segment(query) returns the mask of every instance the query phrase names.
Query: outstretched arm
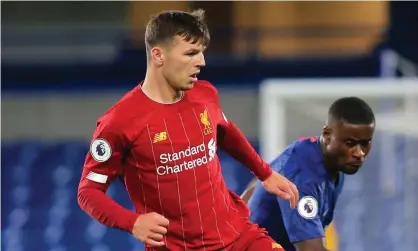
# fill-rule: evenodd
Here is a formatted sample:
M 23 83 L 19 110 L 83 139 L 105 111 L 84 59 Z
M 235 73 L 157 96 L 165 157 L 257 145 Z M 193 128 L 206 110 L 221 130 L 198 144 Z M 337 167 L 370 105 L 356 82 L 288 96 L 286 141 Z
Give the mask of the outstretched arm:
M 218 128 L 218 132 L 217 139 L 219 148 L 223 150 L 230 155 L 235 159 L 246 166 L 259 180 L 264 181 L 272 174 L 272 170 L 270 166 L 259 155 L 251 145 L 247 139 L 237 126 L 231 121 L 226 119 L 222 123 Z
M 216 89 L 209 83 L 201 83 L 203 84 L 207 84 L 207 87 L 211 88 L 213 92 L 216 104 L 217 104 L 217 113 L 213 115 L 217 122 L 217 144 L 219 147 L 248 168 L 257 178 L 263 182 L 263 185 L 267 191 L 291 202 L 291 206 L 294 207 L 298 199 L 298 192 L 296 186 L 284 177 L 271 169 L 271 168 L 255 150 L 248 141 L 244 135 L 234 123 L 228 119 L 226 117 L 222 111 L 219 100 L 219 96 Z
M 283 176 L 272 170 L 269 164 L 265 162 L 262 158 L 254 149 L 243 134 L 235 124 L 225 118 L 223 123 L 219 125 L 217 138 L 219 147 L 247 167 L 257 178 L 263 182 L 263 186 L 268 192 L 287 200 L 290 200 L 291 207 L 294 208 L 299 198 L 298 192 L 296 186 Z

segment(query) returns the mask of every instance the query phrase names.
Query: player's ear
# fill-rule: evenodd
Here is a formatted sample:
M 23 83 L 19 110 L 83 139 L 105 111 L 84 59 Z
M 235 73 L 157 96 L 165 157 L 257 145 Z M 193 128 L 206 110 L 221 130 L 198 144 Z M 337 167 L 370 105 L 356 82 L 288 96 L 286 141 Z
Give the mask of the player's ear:
M 332 129 L 327 126 L 324 126 L 322 132 L 322 137 L 324 141 L 324 142 L 327 146 L 330 142 L 331 137 Z
M 151 50 L 151 57 L 152 61 L 153 61 L 159 66 L 161 66 L 163 63 L 164 56 L 163 55 L 163 51 L 161 47 L 153 47 Z

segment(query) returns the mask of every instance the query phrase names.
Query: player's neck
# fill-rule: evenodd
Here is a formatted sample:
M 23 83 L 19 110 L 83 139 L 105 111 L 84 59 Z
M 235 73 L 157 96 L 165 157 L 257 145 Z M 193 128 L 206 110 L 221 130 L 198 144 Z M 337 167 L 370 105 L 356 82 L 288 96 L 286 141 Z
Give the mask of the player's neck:
M 146 76 L 142 85 L 142 91 L 151 99 L 156 102 L 164 104 L 169 104 L 174 103 L 180 100 L 184 95 L 183 91 L 176 90 L 170 86 L 165 78 L 160 74 L 156 74 L 156 72 L 152 70 L 147 70 Z
M 327 172 L 330 176 L 333 181 L 336 182 L 337 182 L 339 174 L 339 171 L 337 170 L 333 160 L 326 154 L 326 150 L 324 142 L 322 137 L 320 137 L 320 147 L 324 166 Z

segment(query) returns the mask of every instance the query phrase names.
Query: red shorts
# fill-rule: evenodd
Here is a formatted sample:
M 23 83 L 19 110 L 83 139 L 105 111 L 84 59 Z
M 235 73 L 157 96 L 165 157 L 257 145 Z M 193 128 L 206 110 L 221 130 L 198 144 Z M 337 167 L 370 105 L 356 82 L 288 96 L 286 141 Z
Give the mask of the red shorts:
M 286 251 L 270 237 L 269 237 L 264 229 L 260 228 L 256 225 L 248 224 L 248 228 L 242 232 L 238 239 L 234 242 L 230 244 L 224 249 L 221 251 Z M 153 248 L 147 247 L 145 251 L 170 251 L 166 248 Z
M 251 224 L 247 230 L 243 232 L 240 236 L 234 243 L 230 244 L 226 251 L 286 251 L 270 237 L 265 230 L 260 228 L 256 225 Z

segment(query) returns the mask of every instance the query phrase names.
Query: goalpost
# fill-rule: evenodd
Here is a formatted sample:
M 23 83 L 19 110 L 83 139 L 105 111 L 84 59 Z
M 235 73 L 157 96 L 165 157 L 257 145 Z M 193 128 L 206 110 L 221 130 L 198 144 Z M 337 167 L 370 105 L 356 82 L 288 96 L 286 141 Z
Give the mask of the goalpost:
M 303 136 L 319 135 L 324 125 L 328 108 L 333 101 L 344 96 L 357 96 L 367 101 L 375 112 L 377 125 L 373 142 L 373 148 L 362 170 L 357 174 L 347 178 L 343 194 L 338 204 L 342 205 L 341 210 L 336 216 L 337 228 L 340 235 L 339 251 L 392 250 L 414 251 L 418 246 L 418 218 L 415 211 L 418 206 L 418 152 L 418 78 L 375 78 L 365 79 L 303 79 L 289 80 L 267 79 L 261 83 L 259 96 L 260 100 L 260 153 L 269 162 L 291 142 Z

